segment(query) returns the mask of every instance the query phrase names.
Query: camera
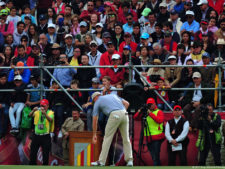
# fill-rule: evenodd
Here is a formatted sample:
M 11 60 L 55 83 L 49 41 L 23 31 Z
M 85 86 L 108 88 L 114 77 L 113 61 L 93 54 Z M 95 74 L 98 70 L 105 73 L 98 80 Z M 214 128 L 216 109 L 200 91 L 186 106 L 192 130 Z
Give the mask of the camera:
M 150 108 L 150 104 L 144 104 L 141 106 L 140 113 L 141 113 L 143 117 L 147 117 L 148 115 L 148 109 Z
M 202 120 L 207 120 L 208 118 L 208 116 L 209 112 L 207 107 L 205 106 L 201 106 L 200 109 L 201 110 L 200 114 L 200 118 L 204 119 Z

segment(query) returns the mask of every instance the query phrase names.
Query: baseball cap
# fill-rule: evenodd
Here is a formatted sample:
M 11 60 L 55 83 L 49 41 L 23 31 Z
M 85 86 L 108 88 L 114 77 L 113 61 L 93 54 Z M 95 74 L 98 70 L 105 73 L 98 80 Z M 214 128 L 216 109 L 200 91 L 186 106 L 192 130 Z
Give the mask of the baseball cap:
M 17 62 L 16 66 L 19 67 L 23 67 L 24 65 L 25 64 L 21 61 Z
M 114 45 L 112 41 L 109 41 L 107 44 L 107 46 L 110 45 Z
M 102 36 L 103 38 L 107 38 L 107 37 L 111 38 L 111 34 L 108 32 L 104 32 Z
M 31 15 L 30 14 L 26 14 L 24 17 L 24 20 L 26 18 L 31 20 Z
M 126 49 L 131 51 L 131 47 L 128 45 L 126 45 L 126 47 L 125 45 L 123 49 L 126 50 Z
M 175 105 L 173 109 L 174 110 L 178 109 L 181 110 L 182 110 L 181 106 L 179 105 Z
M 99 95 L 101 95 L 101 93 L 99 92 L 94 92 L 91 97 L 92 97 L 92 99 L 93 101 L 95 97 Z
M 56 27 L 55 24 L 50 23 L 49 25 L 48 23 L 48 28 L 55 28 Z
M 144 34 L 143 32 L 140 38 L 143 39 L 148 39 L 149 38 L 149 34 L 145 32 Z
M 200 0 L 197 5 L 209 4 L 208 3 L 208 1 L 206 0 Z
M 198 72 L 194 72 L 192 78 L 201 78 L 201 74 Z
M 186 10 L 186 15 L 193 15 L 194 17 L 194 12 L 189 10 L 187 12 Z
M 167 4 L 163 2 L 161 3 L 160 3 L 159 7 L 167 7 Z
M 84 21 L 80 22 L 80 28 L 82 26 L 86 27 L 87 25 L 88 24 Z
M 95 78 L 92 78 L 92 83 L 100 83 L 99 79 L 97 77 L 93 77 Z
M 6 3 L 1 1 L 0 4 L 0 6 L 5 6 L 6 4 Z
M 23 80 L 22 79 L 22 76 L 21 75 L 17 75 L 14 77 L 14 81 L 18 80 L 19 81 Z
M 152 98 L 148 98 L 146 104 L 154 104 L 155 102 L 156 101 Z
M 219 45 L 225 45 L 225 40 L 222 38 L 220 38 L 218 39 L 216 44 Z
M 168 57 L 168 60 L 173 59 L 177 60 L 175 59 L 177 59 L 176 56 L 172 55 Z
M 49 101 L 47 99 L 43 99 L 40 101 L 40 105 L 49 105 Z
M 145 16 L 149 16 L 148 15 L 151 11 L 151 9 L 149 8 L 145 8 L 141 14 L 141 15 L 145 17 Z
M 204 19 L 202 19 L 200 23 L 200 24 L 204 24 L 208 25 L 208 20 Z
M 172 15 L 178 14 L 174 9 L 169 13 Z
M 98 45 L 97 42 L 93 40 L 93 41 L 90 42 L 90 46 L 91 45 L 93 44 Z
M 46 20 L 47 19 L 45 14 L 41 14 L 39 17 L 39 20 Z
M 112 60 L 115 59 L 120 59 L 120 55 L 118 54 L 113 54 L 112 56 Z
M 65 39 L 70 38 L 68 37 L 72 38 L 74 37 L 70 34 L 66 34 L 64 38 Z
M 207 58 L 210 58 L 210 54 L 208 52 L 204 52 L 202 55 L 202 59 L 203 57 Z
M 8 15 L 8 11 L 6 9 L 2 9 L 0 12 L 0 16 L 4 15 Z
M 99 23 L 96 24 L 96 28 L 98 26 L 102 28 L 103 28 L 103 24 L 99 22 Z

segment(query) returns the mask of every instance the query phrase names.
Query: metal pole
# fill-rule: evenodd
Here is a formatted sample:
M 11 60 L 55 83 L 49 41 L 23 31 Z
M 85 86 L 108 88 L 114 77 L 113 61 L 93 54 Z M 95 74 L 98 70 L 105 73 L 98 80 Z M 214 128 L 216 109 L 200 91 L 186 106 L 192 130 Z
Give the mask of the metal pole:
M 74 99 L 68 92 L 58 81 L 49 71 L 47 68 L 44 68 L 44 69 L 51 77 L 60 87 L 67 95 L 73 102 L 74 103 L 78 106 L 81 111 L 83 111 L 82 107 L 77 103 Z
M 44 63 L 43 58 L 43 54 L 41 54 L 41 62 L 39 62 L 40 70 L 40 85 L 41 83 L 40 90 L 40 95 L 41 101 L 43 98 L 44 86 L 43 88 L 44 84 L 43 86 L 43 69 Z
M 133 82 L 132 81 L 132 77 L 133 79 L 132 75 L 132 71 L 133 71 L 132 67 L 131 54 L 131 50 L 129 53 L 129 83 Z
M 219 57 L 218 68 L 219 82 L 218 89 L 219 87 L 219 104 L 218 108 L 219 106 L 219 111 L 221 111 L 222 101 L 222 89 L 221 76 L 222 76 L 221 73 L 222 75 L 221 70 L 221 50 L 219 50 Z
M 158 97 L 168 106 L 171 111 L 173 111 L 172 107 L 166 102 L 168 101 L 164 101 L 166 100 L 155 90 L 152 90 L 158 95 L 156 96 L 160 96 Z M 148 86 L 152 86 L 151 85 L 145 78 L 146 77 L 143 77 L 139 71 L 134 67 L 135 73 L 136 71 L 139 75 L 145 82 L 146 84 L 147 82 Z

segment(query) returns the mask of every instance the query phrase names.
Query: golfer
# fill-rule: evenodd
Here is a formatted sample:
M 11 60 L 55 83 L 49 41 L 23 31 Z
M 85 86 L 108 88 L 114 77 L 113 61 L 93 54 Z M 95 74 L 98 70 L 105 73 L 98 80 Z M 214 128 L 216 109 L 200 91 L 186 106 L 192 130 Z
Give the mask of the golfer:
M 109 149 L 113 138 L 115 133 L 117 130 L 117 128 L 119 128 L 123 141 L 123 148 L 125 156 L 125 161 L 127 162 L 127 166 L 133 166 L 133 158 L 131 145 L 129 137 L 129 120 L 127 111 L 126 111 L 129 106 L 129 103 L 125 100 L 121 98 L 114 94 L 111 94 L 102 96 L 100 92 L 96 92 L 92 94 L 92 99 L 94 104 L 93 113 L 93 144 L 97 144 L 97 136 L 96 136 L 98 117 L 99 113 L 101 112 L 108 116 L 109 116 L 108 121 L 106 125 L 104 138 L 103 140 L 102 149 L 98 161 L 94 162 L 91 163 L 92 166 L 104 166 L 106 161 Z

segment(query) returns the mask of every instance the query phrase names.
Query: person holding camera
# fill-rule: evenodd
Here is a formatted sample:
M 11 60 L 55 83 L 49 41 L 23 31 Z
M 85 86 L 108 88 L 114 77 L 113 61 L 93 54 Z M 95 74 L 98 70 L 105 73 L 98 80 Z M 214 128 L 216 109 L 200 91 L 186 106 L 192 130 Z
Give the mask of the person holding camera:
M 178 153 L 180 160 L 180 165 L 185 166 L 187 165 L 187 147 L 189 142 L 188 135 L 187 137 L 189 130 L 189 122 L 182 117 L 182 110 L 181 106 L 177 105 L 175 105 L 173 111 L 174 118 L 168 121 L 165 128 L 165 135 L 168 142 L 167 146 L 168 154 L 168 165 L 173 166 L 177 165 L 176 164 L 176 156 Z
M 78 72 L 73 68 L 55 68 L 53 74 L 54 77 L 59 81 L 62 86 L 64 86 L 64 88 L 69 88 L 74 75 Z M 68 59 L 66 55 L 65 54 L 61 54 L 59 58 L 59 66 L 69 66 Z
M 53 132 L 54 128 L 54 112 L 51 110 L 49 110 L 49 101 L 46 99 L 42 99 L 40 103 L 40 108 L 36 107 L 29 113 L 30 118 L 32 115 L 34 118 L 34 127 L 35 125 L 34 131 L 34 135 L 33 135 L 31 144 L 30 149 L 31 147 L 30 154 L 30 160 L 29 164 L 32 165 L 36 165 L 37 163 L 37 154 L 40 146 L 41 148 L 42 146 L 43 160 L 43 165 L 48 165 L 49 161 L 49 153 L 51 149 L 51 141 L 50 132 Z
M 198 147 L 200 153 L 200 157 L 198 163 L 199 166 L 205 166 L 206 164 L 206 160 L 208 156 L 209 150 L 211 150 L 214 160 L 215 166 L 221 166 L 221 155 L 220 151 L 221 149 L 222 135 L 220 130 L 221 124 L 221 118 L 219 114 L 213 112 L 213 106 L 210 102 L 209 104 L 208 102 L 207 107 L 203 106 L 201 108 L 200 119 L 199 117 L 198 123 L 199 135 L 196 143 L 196 147 Z
M 163 112 L 159 109 L 157 108 L 155 100 L 152 98 L 148 98 L 147 103 L 146 101 L 147 107 L 148 108 L 144 108 L 146 107 L 139 109 L 137 113 L 134 115 L 134 119 L 136 120 L 140 120 L 144 115 L 144 113 L 147 113 L 147 118 L 146 116 L 147 125 L 145 129 L 144 127 L 144 136 L 146 137 L 148 150 L 149 150 L 155 167 L 161 165 L 160 158 L 160 152 L 161 144 L 163 141 L 165 137 L 164 133 L 163 132 L 163 126 L 164 116 Z

